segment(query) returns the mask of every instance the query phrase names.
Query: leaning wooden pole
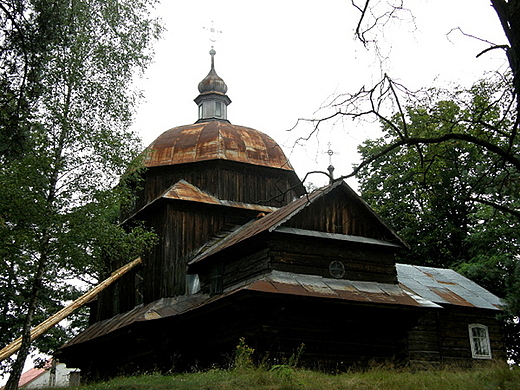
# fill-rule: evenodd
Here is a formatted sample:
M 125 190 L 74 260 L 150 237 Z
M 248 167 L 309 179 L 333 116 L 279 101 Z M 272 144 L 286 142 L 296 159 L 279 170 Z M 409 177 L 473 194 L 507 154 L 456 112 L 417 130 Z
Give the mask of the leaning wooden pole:
M 138 258 L 115 271 L 106 279 L 66 307 L 35 327 L 31 329 L 31 342 L 46 332 L 77 309 L 87 303 L 99 293 L 134 267 L 142 263 L 141 258 Z M 22 338 L 20 337 L 7 346 L 0 350 L 0 361 L 2 361 L 18 351 L 21 346 Z

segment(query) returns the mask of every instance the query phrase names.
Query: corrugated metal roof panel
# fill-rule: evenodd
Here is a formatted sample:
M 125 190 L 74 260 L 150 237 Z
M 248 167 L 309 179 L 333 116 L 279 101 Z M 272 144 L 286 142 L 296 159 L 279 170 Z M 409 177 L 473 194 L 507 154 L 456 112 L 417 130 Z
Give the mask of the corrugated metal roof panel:
M 372 282 L 348 281 L 350 280 L 325 278 L 315 275 L 308 275 L 296 274 L 279 271 L 272 271 L 271 273 L 243 288 L 246 289 L 267 292 L 273 292 L 262 289 L 266 287 L 265 282 L 270 281 L 275 287 L 278 293 L 294 295 L 301 295 L 310 296 L 318 298 L 333 298 L 361 302 L 391 304 L 415 306 L 440 307 L 421 298 L 419 302 L 397 285 Z
M 453 270 L 429 267 L 400 264 L 396 264 L 399 282 L 404 286 L 415 293 L 428 300 L 438 303 L 480 308 L 486 309 L 499 310 L 503 303 L 499 298 L 474 282 L 466 278 Z
M 63 348 L 82 343 L 105 335 L 135 323 L 153 321 L 182 314 L 210 303 L 243 291 L 253 291 L 271 294 L 301 296 L 328 299 L 335 299 L 356 302 L 387 304 L 422 307 L 440 307 L 433 303 L 407 293 L 397 285 L 376 283 L 377 282 L 354 282 L 349 280 L 324 278 L 320 276 L 295 274 L 278 271 L 273 271 L 258 279 L 254 279 L 226 289 L 223 294 L 211 296 L 203 294 L 198 294 L 161 299 L 144 306 L 139 306 L 129 311 L 92 325 L 66 344 Z
M 123 223 L 135 217 L 135 215 L 141 212 L 160 199 L 167 199 L 187 201 L 238 208 L 268 213 L 278 210 L 278 208 L 269 206 L 254 204 L 232 201 L 219 199 L 203 191 L 185 180 L 180 180 L 155 199 L 151 201 L 125 220 Z
M 268 206 L 258 205 L 219 199 L 203 191 L 185 180 L 181 180 L 172 186 L 161 196 L 162 198 L 179 200 L 196 202 L 210 204 L 232 207 L 247 209 L 265 212 L 271 212 L 276 210 L 279 208 Z

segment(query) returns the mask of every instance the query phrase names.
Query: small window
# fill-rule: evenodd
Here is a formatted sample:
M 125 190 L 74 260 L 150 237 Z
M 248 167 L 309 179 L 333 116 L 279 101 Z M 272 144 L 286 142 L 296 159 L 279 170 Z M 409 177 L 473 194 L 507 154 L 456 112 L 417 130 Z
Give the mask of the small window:
M 492 359 L 491 350 L 488 330 L 487 326 L 480 324 L 469 324 L 469 335 L 472 354 L 472 357 L 476 359 Z
M 222 117 L 222 107 L 221 102 L 217 101 L 215 103 L 215 116 L 219 118 Z
M 223 283 L 222 278 L 223 280 L 224 266 L 222 265 L 217 265 L 213 270 L 211 278 L 211 289 L 210 293 L 213 294 L 221 294 L 223 291 Z
M 331 276 L 338 279 L 343 277 L 345 274 L 345 268 L 342 262 L 336 261 L 334 261 L 330 263 L 329 268 L 329 272 Z
M 199 119 L 203 119 L 203 105 L 201 104 L 198 106 L 199 110 Z
M 186 275 L 187 293 L 190 295 L 195 294 L 200 291 L 200 280 L 198 274 L 188 274 Z

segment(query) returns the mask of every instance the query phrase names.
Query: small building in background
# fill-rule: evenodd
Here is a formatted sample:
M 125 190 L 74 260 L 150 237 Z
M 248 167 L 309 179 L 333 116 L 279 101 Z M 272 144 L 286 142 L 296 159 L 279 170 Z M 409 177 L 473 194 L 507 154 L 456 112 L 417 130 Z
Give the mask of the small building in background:
M 23 373 L 20 378 L 18 387 L 21 389 L 37 389 L 55 387 L 60 387 L 79 386 L 80 382 L 80 373 L 79 369 L 73 369 L 67 368 L 65 364 L 57 362 L 53 360 L 48 360 L 43 367 L 39 368 L 35 367 Z

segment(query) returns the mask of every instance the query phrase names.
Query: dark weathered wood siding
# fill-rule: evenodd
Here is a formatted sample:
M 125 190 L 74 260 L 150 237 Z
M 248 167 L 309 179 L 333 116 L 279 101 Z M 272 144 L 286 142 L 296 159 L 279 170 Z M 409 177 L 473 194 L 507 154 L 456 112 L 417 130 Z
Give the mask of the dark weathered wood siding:
M 290 272 L 317 275 L 330 278 L 329 266 L 332 261 L 339 261 L 345 266 L 345 273 L 343 279 L 363 281 L 371 281 L 385 283 L 397 283 L 394 254 L 396 249 L 384 247 L 308 237 L 302 237 L 286 234 L 279 234 L 273 236 L 270 242 L 271 265 L 273 269 Z
M 363 205 L 359 199 L 344 193 L 343 189 L 338 187 L 325 197 L 320 198 L 297 214 L 284 224 L 285 226 L 331 233 L 335 233 L 360 236 L 390 241 L 395 241 L 395 238 L 383 224 Z
M 94 340 L 90 343 L 77 346 L 74 363 L 92 375 L 107 376 L 149 370 L 175 370 L 190 369 L 196 363 L 202 369 L 219 363 L 227 367 L 240 338 L 244 337 L 247 344 L 255 349 L 254 359 L 272 364 L 283 364 L 304 343 L 304 348 L 300 363 L 314 368 L 340 370 L 370 362 L 391 362 L 406 363 L 407 356 L 406 343 L 407 331 L 416 323 L 417 312 L 400 306 L 359 304 L 331 299 L 319 299 L 308 297 L 243 291 L 204 307 L 193 310 L 180 317 L 174 317 L 132 325 L 131 329 L 123 329 L 110 336 L 111 348 L 103 347 L 103 340 Z
M 503 343 L 500 322 L 496 319 L 497 311 L 448 305 L 441 309 L 423 309 L 418 323 L 409 333 L 408 340 L 408 346 L 411 364 L 433 366 L 451 365 L 464 367 L 474 365 L 489 360 L 474 359 L 472 357 L 468 325 L 477 323 L 487 326 L 492 350 L 492 360 L 505 361 L 506 357 L 505 347 Z
M 231 224 L 242 224 L 255 217 L 259 212 L 197 203 L 161 199 L 150 205 L 136 216 L 157 234 L 159 242 L 150 253 L 143 255 L 143 265 L 141 269 L 132 271 L 110 288 L 100 295 L 96 309 L 91 312 L 92 319 L 100 320 L 133 308 L 136 304 L 147 303 L 160 298 L 184 294 L 186 290 L 186 269 L 188 256 L 203 245 L 225 226 Z M 223 160 L 214 160 L 179 165 L 151 168 L 145 171 L 144 180 L 138 193 L 134 212 L 156 199 L 181 179 L 185 180 L 219 199 L 272 206 L 283 206 L 303 193 L 303 187 L 296 174 L 292 171 Z M 108 268 L 115 269 L 121 265 L 113 263 Z
M 226 207 L 163 199 L 149 208 L 142 216 L 146 223 L 157 235 L 159 240 L 150 253 L 142 254 L 143 265 L 137 270 L 131 272 L 100 296 L 96 315 L 98 320 L 132 309 L 137 304 L 150 302 L 165 297 L 186 294 L 186 285 L 187 263 L 191 255 L 222 229 L 226 226 L 245 223 L 254 217 L 258 212 L 253 210 L 237 209 Z M 137 294 L 142 294 L 142 302 L 138 301 Z M 139 280 L 141 286 L 137 286 Z
M 171 166 L 149 168 L 145 174 L 145 180 L 137 205 L 138 209 L 162 194 L 171 186 L 180 180 L 183 179 L 214 196 L 220 199 L 279 207 L 288 203 L 303 193 L 303 187 L 294 171 L 259 166 L 224 160 L 215 160 Z

